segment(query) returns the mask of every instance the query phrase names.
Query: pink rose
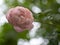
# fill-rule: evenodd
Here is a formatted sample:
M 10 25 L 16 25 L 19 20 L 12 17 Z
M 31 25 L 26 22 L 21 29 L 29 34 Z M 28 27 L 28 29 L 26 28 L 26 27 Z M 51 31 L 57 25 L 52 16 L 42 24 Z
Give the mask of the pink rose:
M 9 23 L 13 25 L 15 30 L 18 32 L 20 32 L 26 30 L 31 30 L 33 28 L 33 24 L 32 24 L 34 20 L 33 15 L 32 17 L 32 13 L 29 9 L 22 7 L 18 6 L 14 8 L 11 8 L 7 13 L 6 17 Z

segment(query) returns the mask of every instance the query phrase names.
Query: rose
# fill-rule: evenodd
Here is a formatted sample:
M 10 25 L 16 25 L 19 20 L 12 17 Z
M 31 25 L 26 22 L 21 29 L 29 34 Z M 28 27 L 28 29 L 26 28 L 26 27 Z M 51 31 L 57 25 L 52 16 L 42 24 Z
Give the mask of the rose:
M 15 30 L 18 32 L 20 32 L 26 30 L 31 30 L 33 28 L 33 24 L 32 24 L 34 20 L 33 15 L 32 17 L 32 13 L 29 9 L 22 7 L 18 6 L 14 8 L 11 8 L 7 13 L 6 17 L 9 23 L 13 25 Z

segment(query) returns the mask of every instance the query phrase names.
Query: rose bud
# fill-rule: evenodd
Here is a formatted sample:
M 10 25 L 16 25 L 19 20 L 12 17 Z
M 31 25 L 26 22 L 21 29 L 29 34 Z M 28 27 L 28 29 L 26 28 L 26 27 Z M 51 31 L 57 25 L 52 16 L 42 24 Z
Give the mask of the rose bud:
M 32 24 L 34 20 L 33 15 L 32 17 L 32 13 L 29 9 L 22 7 L 18 6 L 14 8 L 11 8 L 7 13 L 6 17 L 9 23 L 13 25 L 15 30 L 18 32 L 21 32 L 25 30 L 31 30 L 33 28 L 33 24 Z

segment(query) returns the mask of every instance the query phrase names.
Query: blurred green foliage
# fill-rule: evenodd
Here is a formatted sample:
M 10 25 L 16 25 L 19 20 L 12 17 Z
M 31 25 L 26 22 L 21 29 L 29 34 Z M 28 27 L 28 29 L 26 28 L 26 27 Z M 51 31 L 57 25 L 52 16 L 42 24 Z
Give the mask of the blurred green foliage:
M 38 30 L 36 36 L 42 36 L 50 41 L 48 45 L 58 45 L 58 44 L 60 40 L 60 12 L 57 10 L 60 8 L 60 4 L 58 4 L 56 0 L 24 0 L 24 3 L 22 3 L 17 0 L 4 0 L 8 8 L 9 9 L 13 7 L 19 6 L 23 6 L 29 9 L 33 12 L 33 16 L 34 16 L 35 20 L 36 21 L 41 23 L 41 26 Z M 0 45 L 17 45 L 17 41 L 19 38 L 28 39 L 26 36 L 26 34 L 29 32 L 27 31 L 21 33 L 17 33 L 16 30 L 15 32 L 12 25 L 8 24 L 5 24 L 1 27 L 3 27 L 3 30 L 0 35 Z M 32 5 L 38 6 L 41 10 L 43 12 L 37 13 L 37 14 L 32 11 L 31 6 L 32 8 L 31 4 Z
M 0 34 L 1 35 L 2 35 L 0 38 L 0 44 L 3 45 L 17 45 L 17 44 L 18 39 L 22 38 L 20 39 L 24 38 L 22 39 L 28 39 L 26 40 L 30 39 L 26 37 L 28 36 L 26 35 L 28 31 L 20 32 L 16 32 L 13 27 L 13 26 L 7 23 L 6 22 L 3 26 L 2 25 L 3 29 L 1 33 Z

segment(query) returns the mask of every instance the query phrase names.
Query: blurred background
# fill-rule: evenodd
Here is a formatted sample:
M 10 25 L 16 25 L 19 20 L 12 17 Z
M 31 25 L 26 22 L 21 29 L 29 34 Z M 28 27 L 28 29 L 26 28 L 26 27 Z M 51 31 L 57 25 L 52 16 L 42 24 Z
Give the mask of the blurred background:
M 60 45 L 60 0 L 0 0 L 0 45 Z M 20 32 L 16 32 L 11 24 L 9 24 L 6 18 L 6 14 L 9 9 L 17 6 L 22 6 L 28 8 L 33 14 L 34 18 L 34 22 L 33 23 L 34 27 L 29 31 Z

